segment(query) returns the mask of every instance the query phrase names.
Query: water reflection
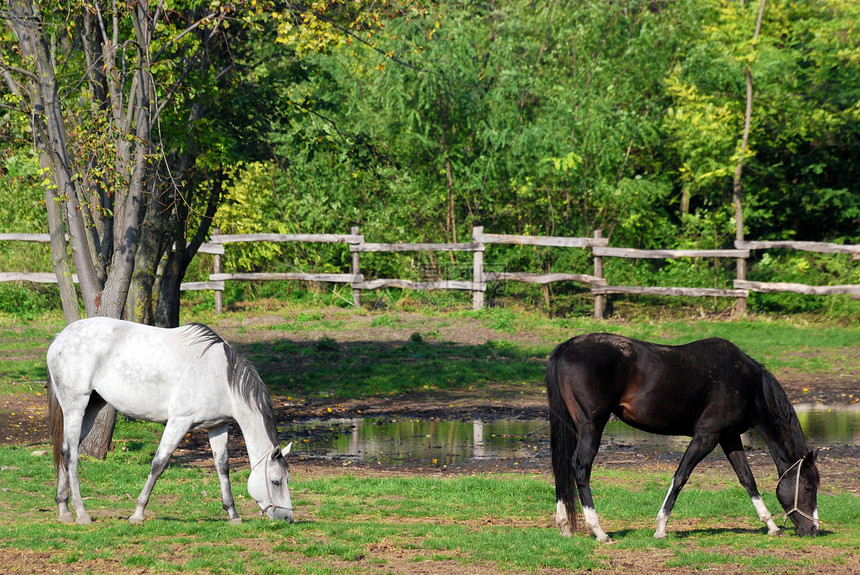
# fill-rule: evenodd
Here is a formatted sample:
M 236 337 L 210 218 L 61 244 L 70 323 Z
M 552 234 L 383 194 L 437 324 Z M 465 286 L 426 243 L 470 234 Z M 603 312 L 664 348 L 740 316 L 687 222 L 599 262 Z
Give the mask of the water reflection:
M 358 418 L 298 421 L 279 428 L 283 441 L 294 441 L 293 452 L 306 458 L 343 459 L 359 462 L 412 463 L 447 465 L 469 461 L 515 460 L 536 460 L 549 457 L 549 430 L 546 420 L 445 421 L 406 419 Z M 860 444 L 860 406 L 845 408 L 825 408 L 800 406 L 798 416 L 810 444 L 816 447 L 854 445 Z M 660 436 L 636 430 L 619 421 L 612 421 L 607 426 L 601 442 L 601 450 L 629 451 L 680 455 L 689 443 L 688 437 Z M 754 448 L 767 449 L 758 433 L 750 432 L 745 437 L 745 442 Z
M 535 457 L 539 442 L 548 442 L 548 428 L 546 422 L 509 420 L 487 421 L 444 421 L 405 419 L 358 418 L 301 421 L 280 427 L 280 432 L 284 441 L 294 441 L 293 453 L 312 458 L 350 458 L 358 461 L 415 462 L 446 464 L 467 460 L 507 459 Z

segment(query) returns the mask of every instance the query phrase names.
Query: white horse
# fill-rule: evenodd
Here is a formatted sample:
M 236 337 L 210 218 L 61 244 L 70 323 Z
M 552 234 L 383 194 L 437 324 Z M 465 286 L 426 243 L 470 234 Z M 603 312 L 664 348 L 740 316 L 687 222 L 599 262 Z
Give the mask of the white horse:
M 166 467 L 172 453 L 189 430 L 206 427 L 220 484 L 223 504 L 231 523 L 241 523 L 232 495 L 229 479 L 227 447 L 229 420 L 235 420 L 243 431 L 251 466 L 247 491 L 270 518 L 292 522 L 294 518 L 289 490 L 289 470 L 284 458 L 292 444 L 280 450 L 271 399 L 256 370 L 208 326 L 193 324 L 173 329 L 164 329 L 114 319 L 98 317 L 77 321 L 68 326 L 54 339 L 47 352 L 49 411 L 57 473 L 57 501 L 60 522 L 71 522 L 73 518 L 68 505 L 69 490 L 79 524 L 89 524 L 91 520 L 83 505 L 78 475 L 79 445 L 91 428 L 98 409 L 107 403 L 126 416 L 166 424 L 146 483 L 137 501 L 136 511 L 128 520 L 136 524 L 144 522 L 144 511 L 155 483 Z

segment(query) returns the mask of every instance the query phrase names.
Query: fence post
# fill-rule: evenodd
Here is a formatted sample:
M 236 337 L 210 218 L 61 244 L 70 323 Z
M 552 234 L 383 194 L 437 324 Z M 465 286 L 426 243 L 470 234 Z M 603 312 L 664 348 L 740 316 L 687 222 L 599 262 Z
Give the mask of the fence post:
M 477 240 L 478 236 L 483 234 L 483 226 L 474 226 L 472 232 L 472 241 L 477 244 L 473 256 L 473 310 L 483 309 L 485 304 L 484 299 L 486 284 L 484 276 L 484 266 L 483 262 L 484 248 L 484 244 Z
M 601 294 L 594 294 L 594 319 L 598 321 L 602 321 L 604 316 L 605 304 L 605 295 Z M 604 278 L 603 265 L 603 256 L 594 256 L 594 276 L 597 278 Z M 594 238 L 598 239 L 602 238 L 602 230 L 594 230 Z
M 353 300 L 355 308 L 361 308 L 361 289 L 356 288 L 355 286 L 357 282 L 361 281 L 360 274 L 360 253 L 357 251 L 352 251 L 352 263 L 353 285 Z M 360 228 L 356 226 L 351 228 L 351 233 L 356 236 L 360 234 Z
M 746 258 L 736 258 L 736 279 L 740 281 L 746 281 Z M 743 317 L 746 315 L 747 305 L 746 297 L 741 296 L 736 299 L 735 313 L 736 317 Z
M 215 314 L 220 315 L 223 311 L 223 291 L 217 289 L 214 291 L 215 305 Z M 213 259 L 213 274 L 219 274 L 222 272 L 222 258 L 220 254 L 214 254 Z M 216 227 L 213 231 L 213 237 L 219 235 L 220 235 L 220 229 Z

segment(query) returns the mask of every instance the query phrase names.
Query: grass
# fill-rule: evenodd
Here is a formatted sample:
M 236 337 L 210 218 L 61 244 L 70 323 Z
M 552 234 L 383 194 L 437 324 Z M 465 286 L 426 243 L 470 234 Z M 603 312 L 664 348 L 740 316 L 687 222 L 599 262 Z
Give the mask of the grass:
M 42 391 L 45 379 L 45 352 L 52 338 L 61 326 L 52 322 L 42 324 L 32 325 L 28 327 L 16 329 L 1 327 L 2 333 L 0 337 L 0 394 L 27 393 L 31 394 Z
M 143 484 L 160 427 L 121 420 L 117 438 L 135 447 L 113 452 L 106 461 L 84 460 L 81 472 L 86 503 L 96 522 L 87 527 L 57 523 L 53 494 L 53 469 L 47 456 L 33 457 L 30 449 L 1 447 L 0 547 L 34 552 L 57 568 L 79 561 L 97 571 L 119 565 L 127 571 L 218 573 L 368 573 L 400 561 L 440 563 L 455 571 L 459 565 L 481 566 L 485 569 L 538 572 L 552 568 L 576 571 L 611 567 L 613 557 L 629 553 L 665 553 L 663 566 L 697 570 L 730 563 L 755 571 L 779 565 L 807 565 L 810 552 L 815 554 L 818 566 L 847 561 L 860 539 L 860 500 L 847 493 L 819 496 L 820 510 L 828 522 L 824 535 L 814 539 L 766 537 L 743 490 L 738 487 L 684 490 L 670 522 L 667 541 L 653 540 L 653 516 L 671 474 L 663 469 L 595 470 L 593 486 L 602 520 L 617 544 L 608 548 L 581 534 L 571 539 L 561 537 L 551 521 L 555 497 L 549 473 L 464 475 L 448 477 L 398 476 L 368 473 L 350 474 L 334 469 L 305 476 L 301 464 L 295 464 L 291 487 L 298 520 L 292 525 L 260 519 L 244 489 L 249 469 L 233 470 L 234 493 L 245 523 L 230 527 L 221 508 L 215 470 L 173 463 L 157 485 L 144 526 L 132 526 L 125 521 Z M 778 506 L 772 494 L 764 497 L 771 510 Z
M 860 371 L 860 354 L 845 351 L 860 346 L 860 322 L 849 325 L 754 318 L 744 321 L 675 320 L 660 322 L 596 322 L 588 318 L 548 318 L 538 313 L 500 309 L 407 315 L 338 309 L 316 310 L 285 308 L 274 311 L 285 320 L 281 322 L 244 325 L 236 329 L 239 334 L 257 331 L 269 333 L 254 343 L 236 346 L 256 363 L 267 384 L 278 394 L 349 398 L 437 389 L 477 389 L 495 384 L 542 384 L 546 358 L 555 345 L 575 335 L 591 331 L 610 331 L 638 338 L 677 345 L 705 337 L 726 337 L 771 369 L 785 368 L 807 374 L 828 373 L 837 368 L 848 373 Z M 44 353 L 54 334 L 62 327 L 62 318 L 51 316 L 41 321 L 29 322 L 26 328 L 6 328 L 0 340 L 0 394 L 35 393 L 41 390 L 45 376 Z M 438 330 L 453 327 L 489 330 L 495 334 L 489 341 L 468 345 L 443 341 Z M 183 322 L 202 321 L 216 325 L 241 323 L 248 318 L 245 313 L 232 312 L 221 316 L 183 317 Z M 361 339 L 353 334 L 377 329 L 396 330 L 407 335 L 405 341 Z M 0 318 L 0 324 L 8 324 L 8 318 Z M 530 336 L 527 344 L 520 335 Z
M 528 382 L 542 386 L 545 360 L 555 345 L 577 334 L 593 331 L 610 331 L 642 339 L 677 345 L 706 337 L 721 337 L 731 340 L 771 369 L 789 369 L 808 374 L 827 373 L 838 367 L 848 373 L 860 370 L 860 355 L 845 350 L 860 347 L 860 324 L 850 326 L 756 319 L 733 321 L 597 322 L 587 318 L 548 318 L 536 313 L 516 312 L 506 309 L 427 314 L 403 319 L 389 312 L 375 314 L 361 311 L 339 310 L 326 314 L 282 312 L 290 321 L 260 328 L 284 335 L 239 348 L 258 365 L 263 377 L 276 393 L 288 395 L 315 395 L 342 399 L 435 389 L 479 389 L 488 385 Z M 490 330 L 494 335 L 486 342 L 467 345 L 442 341 L 438 331 L 455 325 L 461 328 Z M 357 331 L 382 328 L 411 336 L 377 341 L 354 337 Z M 304 336 L 298 338 L 296 329 L 282 330 L 284 326 L 300 326 Z M 346 341 L 336 341 L 341 333 Z M 313 333 L 317 340 L 307 339 Z
M 269 350 L 263 346 L 252 348 L 248 354 L 257 365 L 266 382 L 275 393 L 319 395 L 346 398 L 434 389 L 467 389 L 493 382 L 529 381 L 542 382 L 544 366 L 540 357 L 534 357 L 518 347 L 496 342 L 472 346 L 466 346 L 447 343 L 422 343 L 410 342 L 402 345 L 374 342 L 339 344 L 331 338 L 324 336 L 310 345 L 290 346 L 294 352 L 306 358 L 307 366 L 299 372 L 281 369 L 283 348 L 276 342 Z
M 406 573 L 426 562 L 455 573 L 459 567 L 498 571 L 620 569 L 626 553 L 658 570 L 673 567 L 687 571 L 722 568 L 753 573 L 788 569 L 798 571 L 850 563 L 860 536 L 860 499 L 835 488 L 818 497 L 821 513 L 827 522 L 823 536 L 813 539 L 766 537 L 743 488 L 719 482 L 696 481 L 681 493 L 665 541 L 653 540 L 653 519 L 672 473 L 657 469 L 595 469 L 593 485 L 599 514 L 617 544 L 607 548 L 584 536 L 563 539 L 552 524 L 555 499 L 549 473 L 491 474 L 471 476 L 394 476 L 361 470 L 307 473 L 296 463 L 291 487 L 298 520 L 293 526 L 261 519 L 245 490 L 248 468 L 233 470 L 234 493 L 245 523 L 239 527 L 226 524 L 215 470 L 173 463 L 157 485 L 149 510 L 153 518 L 138 528 L 125 522 L 147 475 L 162 426 L 120 419 L 115 436 L 116 448 L 105 461 L 84 460 L 81 473 L 88 508 L 97 521 L 90 527 L 57 524 L 53 495 L 55 478 L 49 456 L 35 457 L 30 453 L 47 448 L 0 447 L 0 558 L 23 553 L 28 567 L 61 570 L 65 564 L 80 563 L 91 572 L 296 573 L 375 573 L 384 568 Z M 244 322 L 246 314 L 234 311 L 217 318 L 205 310 L 182 321 L 203 321 L 234 335 L 258 331 L 266 337 L 244 337 L 237 347 L 255 362 L 275 394 L 341 399 L 442 389 L 475 390 L 479 394 L 496 388 L 541 388 L 546 357 L 555 345 L 579 333 L 605 330 L 673 345 L 713 335 L 730 339 L 771 368 L 783 368 L 809 374 L 860 370 L 860 354 L 848 352 L 860 346 L 860 325 L 755 319 L 737 322 L 685 320 L 597 323 L 587 318 L 555 318 L 507 309 L 406 314 L 339 309 L 311 310 L 286 307 L 266 311 L 283 319 L 268 323 Z M 44 353 L 63 318 L 53 315 L 22 324 L 0 316 L 0 395 L 41 393 L 45 375 Z M 439 334 L 451 327 L 487 330 L 489 341 L 455 345 Z M 397 335 L 375 340 L 354 335 L 369 328 Z M 763 496 L 772 512 L 779 507 L 771 493 Z

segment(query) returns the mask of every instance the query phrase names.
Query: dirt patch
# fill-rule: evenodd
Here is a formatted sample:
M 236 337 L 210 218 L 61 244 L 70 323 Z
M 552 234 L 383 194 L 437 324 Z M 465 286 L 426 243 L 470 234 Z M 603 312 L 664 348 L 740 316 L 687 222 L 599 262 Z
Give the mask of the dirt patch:
M 16 394 L 18 395 L 0 395 L 0 444 L 25 446 L 39 444 L 49 440 L 47 417 L 47 403 L 45 395 Z

